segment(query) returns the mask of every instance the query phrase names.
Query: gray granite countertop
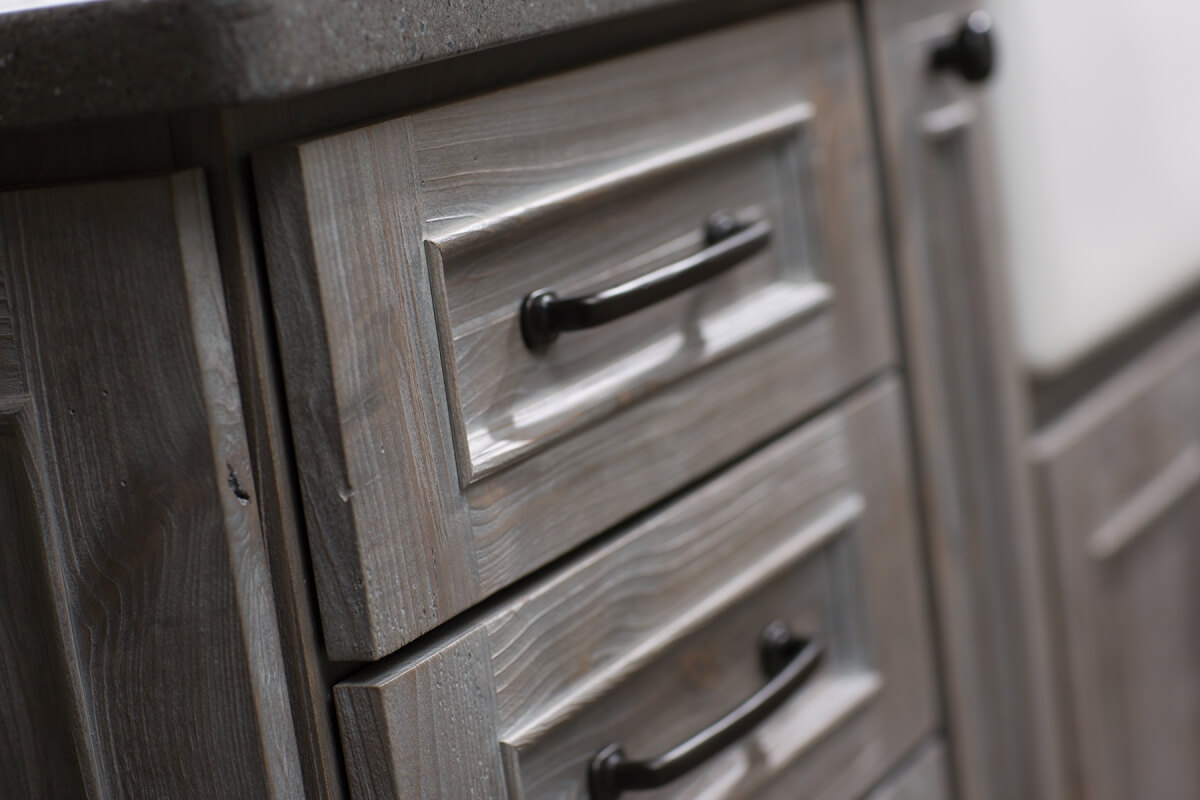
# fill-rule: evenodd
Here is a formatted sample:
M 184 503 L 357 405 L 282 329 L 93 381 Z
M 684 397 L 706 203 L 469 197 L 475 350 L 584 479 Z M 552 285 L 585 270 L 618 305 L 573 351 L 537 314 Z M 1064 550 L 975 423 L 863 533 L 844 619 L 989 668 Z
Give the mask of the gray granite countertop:
M 89 119 L 274 99 L 370 77 L 411 66 L 648 9 L 668 6 L 681 0 L 97 0 L 46 6 L 47 0 L 0 0 L 0 127 L 27 127 Z

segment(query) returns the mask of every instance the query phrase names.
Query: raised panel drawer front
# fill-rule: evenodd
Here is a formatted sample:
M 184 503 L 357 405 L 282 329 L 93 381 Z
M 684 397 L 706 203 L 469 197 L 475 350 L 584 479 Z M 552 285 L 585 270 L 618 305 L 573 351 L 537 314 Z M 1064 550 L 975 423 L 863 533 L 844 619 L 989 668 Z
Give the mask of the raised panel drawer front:
M 893 383 L 883 383 L 738 462 L 704 484 L 589 547 L 567 565 L 334 687 L 352 794 L 359 798 L 556 798 L 674 797 L 741 798 L 772 792 L 831 800 L 859 798 L 936 725 L 932 674 L 899 395 Z M 651 792 L 635 791 L 630 773 L 659 756 L 667 764 L 649 770 L 666 783 Z M 732 716 L 768 701 L 778 703 L 731 734 Z M 790 648 L 763 647 L 766 631 L 790 633 Z M 623 774 L 603 756 L 619 748 L 628 766 Z M 799 680 L 779 689 L 791 673 Z
M 377 659 L 756 445 L 894 361 L 861 59 L 850 4 L 828 3 L 763 18 L 633 55 L 339 134 L 272 149 L 255 156 L 255 169 L 288 397 L 328 650 L 338 659 Z
M 1200 797 L 1200 603 L 1200 321 L 1193 321 L 1104 385 L 1035 438 L 1032 457 L 1040 480 L 1045 526 L 1056 550 L 1073 718 L 1078 744 L 1080 797 L 1095 800 L 1142 798 L 1177 800 Z

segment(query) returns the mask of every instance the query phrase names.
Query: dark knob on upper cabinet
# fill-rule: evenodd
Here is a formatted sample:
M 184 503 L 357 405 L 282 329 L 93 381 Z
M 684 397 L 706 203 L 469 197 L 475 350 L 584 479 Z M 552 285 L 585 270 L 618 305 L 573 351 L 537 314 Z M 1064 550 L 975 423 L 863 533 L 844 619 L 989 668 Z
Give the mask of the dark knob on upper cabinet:
M 988 79 L 994 70 L 995 56 L 992 29 L 992 20 L 985 11 L 974 11 L 964 21 L 955 35 L 934 50 L 931 63 L 935 70 L 952 70 L 969 83 L 979 83 Z

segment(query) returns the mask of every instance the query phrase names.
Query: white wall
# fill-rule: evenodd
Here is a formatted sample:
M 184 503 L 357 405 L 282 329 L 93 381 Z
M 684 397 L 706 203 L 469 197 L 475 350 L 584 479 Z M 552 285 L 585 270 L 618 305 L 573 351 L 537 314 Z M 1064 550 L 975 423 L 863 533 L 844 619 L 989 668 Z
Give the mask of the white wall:
M 1130 325 L 1142 319 L 1200 279 L 1200 0 L 989 0 L 999 44 L 1000 68 L 989 94 L 1015 308 L 1020 350 L 1031 370 L 1043 374 L 1060 372 Z

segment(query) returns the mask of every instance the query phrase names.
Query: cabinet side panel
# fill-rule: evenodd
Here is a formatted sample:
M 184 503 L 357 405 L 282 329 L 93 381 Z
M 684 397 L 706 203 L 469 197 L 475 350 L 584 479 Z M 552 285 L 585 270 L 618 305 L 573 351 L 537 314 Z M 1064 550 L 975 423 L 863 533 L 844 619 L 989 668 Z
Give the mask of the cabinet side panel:
M 47 546 L 61 581 L 57 603 L 80 676 L 88 748 L 97 761 L 103 792 L 126 797 L 290 797 L 302 794 L 273 606 L 203 185 L 200 173 L 0 194 L 0 225 L 6 233 L 0 263 L 17 287 L 14 318 L 28 369 L 35 446 L 46 467 L 48 509 L 55 521 Z

